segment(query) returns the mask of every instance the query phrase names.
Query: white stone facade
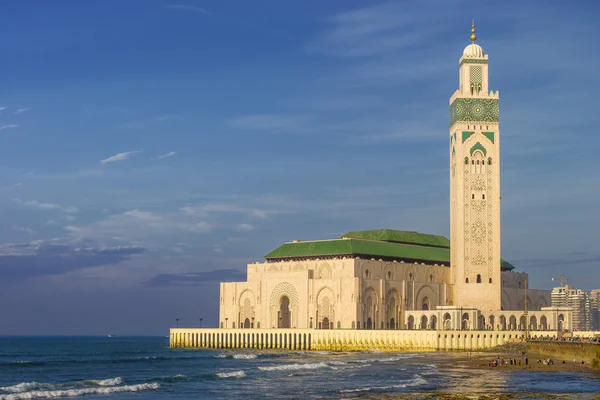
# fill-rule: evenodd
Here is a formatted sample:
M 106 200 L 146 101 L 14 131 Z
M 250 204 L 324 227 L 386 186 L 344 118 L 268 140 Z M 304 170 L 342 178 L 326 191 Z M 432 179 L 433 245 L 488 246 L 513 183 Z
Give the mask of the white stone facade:
M 447 262 L 425 262 L 405 257 L 374 257 L 335 255 L 276 258 L 247 266 L 247 281 L 220 283 L 220 328 L 231 329 L 332 330 L 397 330 L 544 331 L 570 330 L 572 324 L 571 311 L 562 304 L 551 308 L 550 291 L 529 289 L 527 273 L 501 269 L 500 210 L 500 139 L 498 105 L 499 94 L 488 89 L 488 56 L 479 45 L 473 43 L 467 47 L 459 61 L 459 88 L 450 99 L 451 118 L 449 147 L 450 165 L 450 250 Z M 431 339 L 438 349 L 443 335 L 433 335 Z M 479 340 L 488 340 L 487 335 L 476 335 Z M 434 243 L 432 252 L 441 251 Z

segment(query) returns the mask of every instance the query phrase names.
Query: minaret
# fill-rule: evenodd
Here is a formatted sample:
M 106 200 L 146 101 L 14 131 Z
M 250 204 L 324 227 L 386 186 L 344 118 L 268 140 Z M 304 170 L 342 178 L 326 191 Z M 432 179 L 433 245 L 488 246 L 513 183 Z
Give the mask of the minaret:
M 476 42 L 475 27 L 473 22 L 470 38 L 472 42 L 465 48 L 459 63 L 459 88 L 450 99 L 450 218 L 451 240 L 451 267 L 454 286 L 453 294 L 454 305 L 476 307 L 482 310 L 501 310 L 500 241 L 500 149 L 498 92 L 491 92 L 488 88 L 488 56 Z

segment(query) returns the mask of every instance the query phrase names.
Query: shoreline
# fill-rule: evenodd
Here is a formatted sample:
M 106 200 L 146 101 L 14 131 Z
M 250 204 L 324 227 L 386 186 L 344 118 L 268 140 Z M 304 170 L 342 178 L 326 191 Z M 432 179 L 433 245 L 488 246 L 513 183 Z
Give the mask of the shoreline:
M 556 372 L 566 372 L 591 373 L 600 378 L 600 370 L 592 368 L 592 365 L 588 363 L 582 364 L 582 359 L 574 359 L 554 358 L 527 351 L 525 343 L 512 343 L 483 351 L 465 352 L 454 353 L 453 361 L 443 361 L 439 364 L 450 367 L 456 367 L 481 370 L 498 368 L 509 371 L 515 371 Z M 500 365 L 494 366 L 490 365 L 490 361 L 500 359 L 506 362 Z M 544 364 L 544 360 L 552 359 L 553 364 Z M 510 359 L 516 361 L 516 364 L 510 365 Z M 527 358 L 528 363 L 524 362 Z

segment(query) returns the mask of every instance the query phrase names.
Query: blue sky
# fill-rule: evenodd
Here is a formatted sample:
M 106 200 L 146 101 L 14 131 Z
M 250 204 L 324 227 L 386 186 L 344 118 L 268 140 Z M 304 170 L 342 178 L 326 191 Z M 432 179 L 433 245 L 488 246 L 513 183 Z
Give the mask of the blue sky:
M 179 318 L 182 325 L 195 325 L 202 316 L 206 326 L 218 324 L 218 281 L 243 279 L 246 266 L 287 240 L 333 238 L 349 230 L 388 228 L 448 235 L 448 100 L 458 84 L 458 61 L 468 41 L 471 18 L 476 17 L 478 42 L 490 56 L 490 89 L 500 91 L 502 150 L 502 255 L 530 275 L 531 287 L 552 288 L 550 277 L 566 273 L 572 284 L 587 290 L 600 287 L 600 251 L 598 247 L 600 184 L 597 90 L 600 86 L 597 2 L 527 1 L 484 2 L 431 0 L 386 2 L 332 1 L 94 1 L 4 1 L 0 7 L 0 50 L 3 55 L 0 102 L 0 334 L 163 334 Z

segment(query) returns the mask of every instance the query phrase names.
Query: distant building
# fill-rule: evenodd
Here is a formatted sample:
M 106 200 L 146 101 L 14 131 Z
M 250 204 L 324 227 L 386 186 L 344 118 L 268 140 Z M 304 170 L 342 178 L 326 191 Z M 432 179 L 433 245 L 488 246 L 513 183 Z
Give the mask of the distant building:
M 589 331 L 594 329 L 593 321 L 595 322 L 593 315 L 592 299 L 590 295 L 581 289 L 577 289 L 569 285 L 565 285 L 563 286 L 555 287 L 551 293 L 551 302 L 553 307 L 567 307 L 572 309 L 572 330 L 577 331 Z M 596 296 L 600 296 L 600 291 L 597 291 Z
M 591 291 L 590 296 L 591 303 L 592 321 L 592 330 L 596 331 L 600 331 L 600 289 L 596 289 Z

